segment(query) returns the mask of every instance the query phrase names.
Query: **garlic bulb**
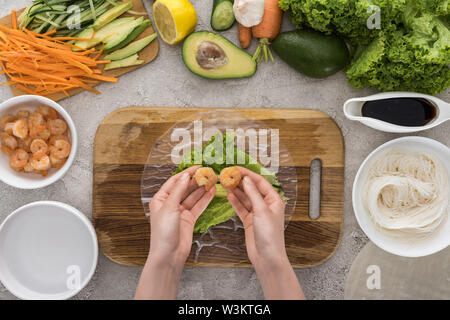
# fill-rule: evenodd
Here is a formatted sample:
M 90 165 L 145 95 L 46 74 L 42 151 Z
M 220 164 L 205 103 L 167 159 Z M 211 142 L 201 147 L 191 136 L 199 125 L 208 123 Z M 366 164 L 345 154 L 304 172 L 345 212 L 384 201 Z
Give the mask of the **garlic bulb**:
M 233 10 L 236 20 L 242 25 L 246 27 L 251 27 L 259 24 L 263 18 L 265 5 L 265 0 L 234 0 Z

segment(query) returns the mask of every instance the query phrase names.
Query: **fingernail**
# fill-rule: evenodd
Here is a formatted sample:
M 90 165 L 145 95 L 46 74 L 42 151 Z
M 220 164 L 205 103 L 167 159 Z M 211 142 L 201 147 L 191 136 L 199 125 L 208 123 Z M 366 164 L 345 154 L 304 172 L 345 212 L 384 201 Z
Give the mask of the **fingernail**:
M 190 178 L 190 177 L 189 173 L 184 173 L 182 177 L 182 179 L 185 179 Z

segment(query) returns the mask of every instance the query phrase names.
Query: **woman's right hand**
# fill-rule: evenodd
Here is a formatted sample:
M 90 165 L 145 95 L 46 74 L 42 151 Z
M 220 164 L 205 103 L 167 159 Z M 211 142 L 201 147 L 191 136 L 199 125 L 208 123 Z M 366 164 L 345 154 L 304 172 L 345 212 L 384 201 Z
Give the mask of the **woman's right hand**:
M 242 167 L 238 167 L 243 177 L 239 186 L 228 193 L 228 199 L 242 221 L 245 229 L 245 238 L 248 256 L 253 265 L 257 266 L 261 264 L 274 264 L 282 262 L 286 262 L 287 258 L 285 247 L 284 235 L 285 211 L 285 203 L 269 182 L 262 176 Z
M 228 199 L 242 221 L 245 229 L 245 238 L 248 256 L 254 267 L 260 281 L 266 299 L 306 299 L 286 253 L 284 235 L 284 221 L 285 204 L 277 192 L 265 178 L 245 168 L 238 167 L 243 177 L 239 186 L 228 193 Z

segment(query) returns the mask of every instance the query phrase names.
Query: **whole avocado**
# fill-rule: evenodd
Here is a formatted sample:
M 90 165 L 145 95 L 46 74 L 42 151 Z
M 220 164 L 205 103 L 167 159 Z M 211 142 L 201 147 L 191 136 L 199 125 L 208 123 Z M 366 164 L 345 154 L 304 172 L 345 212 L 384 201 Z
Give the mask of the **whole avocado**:
M 346 67 L 350 60 L 350 55 L 346 43 L 338 37 L 325 35 L 316 31 L 308 30 L 295 30 L 286 32 L 279 34 L 272 44 L 273 49 L 283 61 L 299 72 L 313 78 L 324 78 L 332 75 Z

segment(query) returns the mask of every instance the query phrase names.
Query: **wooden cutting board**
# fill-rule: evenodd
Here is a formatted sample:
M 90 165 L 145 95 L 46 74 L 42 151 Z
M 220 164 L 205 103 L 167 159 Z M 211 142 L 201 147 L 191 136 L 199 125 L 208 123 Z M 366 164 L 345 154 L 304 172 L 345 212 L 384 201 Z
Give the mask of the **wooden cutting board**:
M 93 218 L 100 246 L 104 254 L 115 262 L 126 265 L 144 265 L 149 249 L 150 229 L 141 201 L 141 178 L 148 155 L 158 138 L 178 122 L 193 117 L 199 112 L 215 109 L 195 108 L 172 108 L 130 107 L 115 111 L 104 119 L 97 130 L 94 147 Z M 326 114 L 319 111 L 298 109 L 235 109 L 247 118 L 254 119 L 270 128 L 279 128 L 280 143 L 284 144 L 291 156 L 292 163 L 288 164 L 296 169 L 298 185 L 297 204 L 292 218 L 285 231 L 287 251 L 292 265 L 298 268 L 311 267 L 322 263 L 332 256 L 339 244 L 342 230 L 343 217 L 344 165 L 344 141 L 340 130 L 334 121 Z M 187 265 L 206 266 L 249 266 L 244 244 L 243 231 L 237 236 L 234 231 L 230 236 L 235 237 L 236 249 L 232 253 L 222 248 L 210 247 L 204 248 L 197 262 L 194 262 L 194 248 L 188 260 Z M 308 215 L 310 163 L 315 158 L 322 159 L 321 208 L 320 218 L 313 220 Z
M 115 69 L 104 72 L 103 75 L 113 77 L 118 77 L 122 75 L 133 71 L 149 63 L 156 58 L 159 48 L 158 37 L 139 53 L 139 59 L 146 61 L 142 64 L 137 66 Z M 132 10 L 139 12 L 147 12 L 143 4 L 142 0 L 130 0 L 122 2 L 132 2 L 133 6 Z M 58 101 L 68 97 L 63 93 L 57 93 L 46 96 L 54 101 Z M 11 14 L 0 19 L 0 24 L 11 28 Z M 154 29 L 150 25 L 142 34 L 137 37 L 135 41 L 154 33 Z M 26 95 L 27 93 L 13 85 L 14 86 L 10 86 L 12 92 L 14 96 Z M 86 90 L 79 88 L 68 90 L 69 95 L 71 96 Z M 17 12 L 17 17 L 26 9 L 24 8 Z M 125 13 L 120 17 L 132 16 L 132 15 Z M 103 70 L 104 65 L 100 65 L 99 68 Z M 148 19 L 148 14 L 143 18 Z

